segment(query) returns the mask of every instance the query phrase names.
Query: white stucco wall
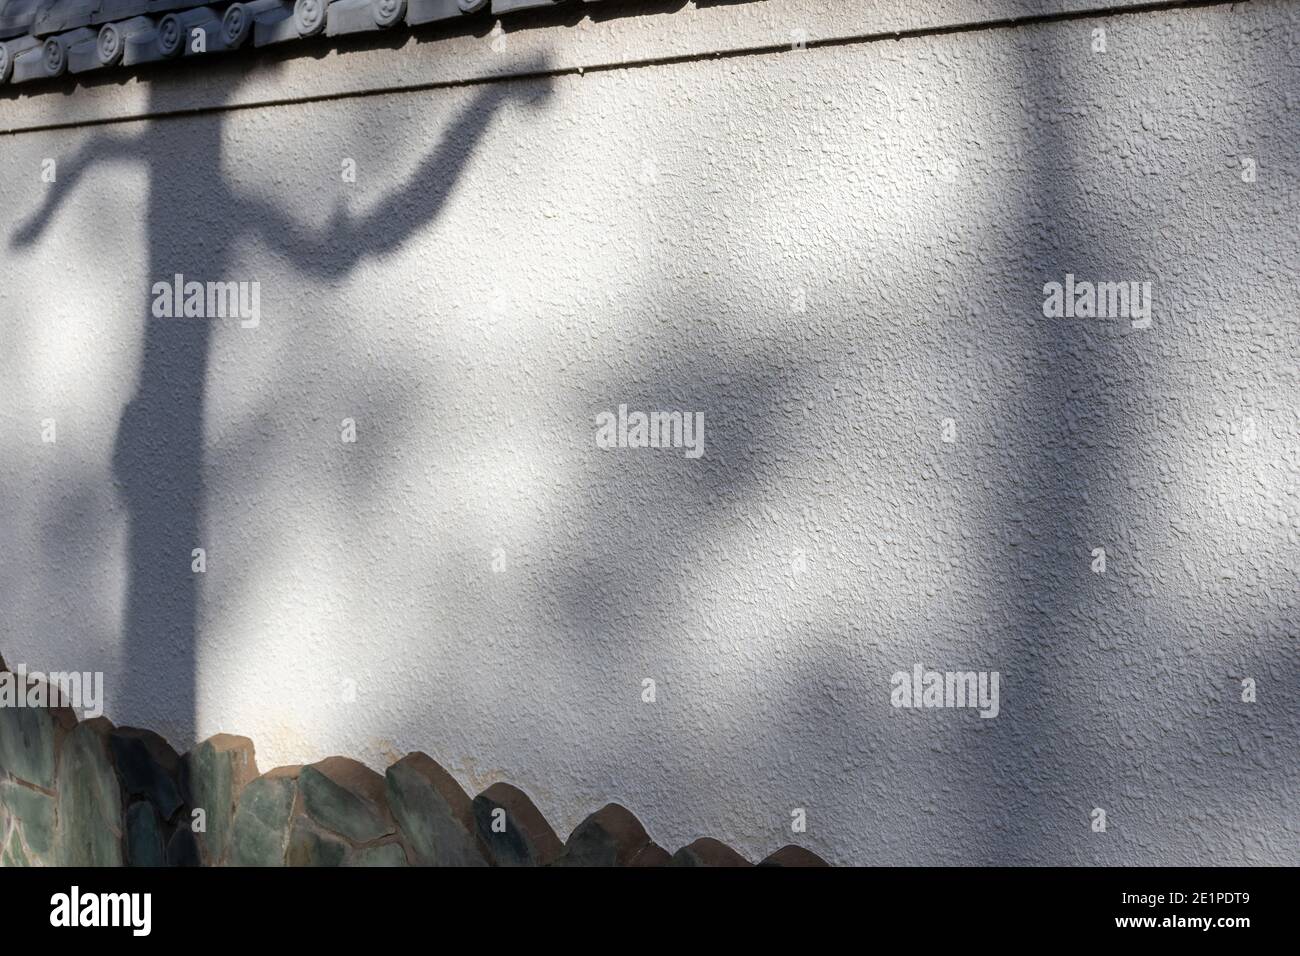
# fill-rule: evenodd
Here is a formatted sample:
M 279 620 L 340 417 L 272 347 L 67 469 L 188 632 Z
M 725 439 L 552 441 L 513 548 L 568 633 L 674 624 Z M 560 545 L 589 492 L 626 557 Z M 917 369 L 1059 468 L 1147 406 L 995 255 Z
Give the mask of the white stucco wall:
M 1300 3 L 1255 1 L 617 69 L 271 106 L 0 137 L 0 205 L 6 212 L 0 298 L 0 653 L 34 667 L 104 670 L 112 720 L 160 729 L 181 749 L 219 730 L 252 736 L 263 768 L 341 753 L 381 766 L 394 754 L 425 749 L 473 792 L 501 779 L 526 789 L 562 835 L 609 799 L 628 805 L 666 848 L 714 835 L 755 858 L 795 841 L 838 863 L 1300 863 L 1300 529 L 1297 351 Z M 187 352 L 197 339 L 149 320 L 150 286 L 174 274 L 261 284 L 261 325 L 210 321 L 206 362 Z M 1001 673 L 1001 715 L 890 707 L 890 675 L 914 665 Z M 706 453 L 596 448 L 594 416 L 618 406 L 703 412 Z M 1043 284 L 1066 277 L 1153 282 L 1153 323 L 1042 317 Z M 170 76 L 122 90 L 168 112 L 185 99 L 232 102 L 273 80 L 231 70 L 219 86 Z M 201 392 L 201 472 L 193 497 L 167 487 L 180 407 Z M 189 574 L 191 546 L 207 550 L 190 629 L 165 582 Z M 81 109 L 77 93 L 7 102 L 18 125 Z M 132 569 L 132 519 L 152 528 L 144 555 L 175 554 L 170 572 Z M 546 29 L 545 64 L 573 65 L 581 26 Z M 673 37 L 675 16 L 747 17 L 745 4 L 645 17 Z M 294 83 L 337 81 L 329 59 L 285 65 Z M 790 834 L 791 809 L 807 809 L 808 833 Z M 42 159 L 57 159 L 58 183 L 41 182 Z M 357 444 L 340 442 L 341 419 L 356 420 Z M 89 92 L 110 112 L 123 107 L 100 86 Z M 41 443 L 41 421 L 57 420 L 58 442 Z M 1241 702 L 1242 679 L 1257 680 L 1258 702 Z M 201 541 L 167 540 L 192 520 Z M 1089 829 L 1096 807 L 1108 811 L 1107 833 Z M 143 374 L 154 385 L 128 415 Z

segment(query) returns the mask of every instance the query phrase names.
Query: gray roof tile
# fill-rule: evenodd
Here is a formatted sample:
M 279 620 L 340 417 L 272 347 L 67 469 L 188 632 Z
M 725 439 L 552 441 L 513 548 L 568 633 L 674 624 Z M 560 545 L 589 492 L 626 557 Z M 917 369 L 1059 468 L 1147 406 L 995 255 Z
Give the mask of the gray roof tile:
M 92 25 L 98 25 L 111 22 L 126 20 L 144 15 L 149 12 L 149 3 L 145 0 L 101 0 L 91 20 Z
M 7 39 L 20 36 L 29 32 L 39 8 L 40 0 L 0 0 L 0 40 Z
M 203 5 L 192 0 L 0 0 L 0 84 L 28 82 L 107 68 L 183 58 L 195 65 L 201 57 L 249 45 L 262 46 L 295 41 L 322 34 L 333 37 L 384 30 L 394 31 L 476 15 L 492 16 L 561 5 L 565 0 L 303 0 L 261 0 Z M 196 29 L 204 32 L 204 50 L 196 53 L 192 39 Z M 569 0 L 570 4 L 604 2 L 600 0 Z
M 37 11 L 30 30 L 36 36 L 41 37 L 77 28 L 89 26 L 99 5 L 99 0 L 43 0 Z

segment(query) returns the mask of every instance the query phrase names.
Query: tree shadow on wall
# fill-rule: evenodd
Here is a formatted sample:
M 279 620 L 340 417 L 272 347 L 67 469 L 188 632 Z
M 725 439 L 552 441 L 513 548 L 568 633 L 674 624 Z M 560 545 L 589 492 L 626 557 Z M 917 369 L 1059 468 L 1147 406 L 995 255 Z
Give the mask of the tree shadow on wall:
M 1086 34 L 1040 29 L 1015 37 L 1021 83 L 1033 108 L 1027 187 L 1011 206 L 1025 238 L 1026 314 L 1033 316 L 1041 284 L 1075 274 L 1082 280 L 1151 280 L 1156 293 L 1151 323 L 1062 319 L 1030 322 L 1023 336 L 1025 402 L 1008 439 L 1018 445 L 1023 475 L 1005 477 L 1003 521 L 1021 526 L 1026 540 L 1012 566 L 1010 636 L 999 647 L 1006 700 L 1014 693 L 1017 722 L 1005 724 L 999 780 L 989 781 L 989 803 L 998 807 L 991 847 L 999 864 L 1190 863 L 1189 852 L 1222 855 L 1228 844 L 1200 832 L 1198 806 L 1256 815 L 1259 810 L 1241 798 L 1242 782 L 1265 767 L 1295 765 L 1293 709 L 1231 708 L 1234 672 L 1278 674 L 1282 685 L 1295 683 L 1296 656 L 1277 653 L 1292 622 L 1261 593 L 1198 584 L 1182 560 L 1175 564 L 1157 547 L 1165 526 L 1187 503 L 1157 476 L 1179 472 L 1187 459 L 1173 445 L 1133 443 L 1145 419 L 1172 423 L 1205 401 L 1205 383 L 1191 380 L 1170 391 L 1168 367 L 1189 363 L 1191 303 L 1209 301 L 1216 287 L 1233 282 L 1211 251 L 1227 240 L 1197 237 L 1197 222 L 1224 200 L 1247 203 L 1233 194 L 1237 176 L 1206 148 L 1230 121 L 1206 114 L 1195 118 L 1191 144 L 1168 132 L 1183 122 L 1182 100 L 1148 88 L 1116 94 L 1102 77 L 1089 80 L 1091 23 Z M 1225 6 L 1171 18 L 1172 41 L 1191 62 L 1212 63 L 1213 48 L 1195 25 L 1198 18 L 1212 31 L 1235 29 L 1234 12 Z M 1137 177 L 1108 157 L 1109 151 L 1132 157 L 1133 170 L 1180 178 L 1178 190 L 1122 188 Z M 1290 81 L 1280 61 L 1254 63 L 1250 79 L 1286 91 Z M 1196 613 L 1173 627 L 1162 611 L 1162 603 L 1186 602 Z M 1128 824 L 1107 838 L 1093 832 L 1101 811 Z M 1231 576 L 1252 577 L 1249 560 L 1223 555 Z M 1097 168 L 1115 162 L 1114 184 L 1097 188 Z M 1163 222 L 1181 222 L 1179 243 L 1164 237 Z M 1234 608 L 1225 618 L 1214 602 L 1232 593 Z M 1152 829 L 1160 818 L 1170 821 L 1171 836 Z M 1110 568 L 1097 563 L 1103 549 Z
M 277 206 L 237 189 L 223 172 L 224 114 L 187 121 L 151 119 L 138 134 L 96 133 L 76 154 L 60 163 L 60 176 L 42 204 L 11 236 L 10 249 L 33 249 L 84 176 L 104 166 L 124 165 L 146 172 L 148 193 L 145 221 L 149 246 L 147 287 L 141 289 L 144 331 L 136 388 L 119 421 L 112 462 L 113 475 L 127 510 L 128 585 L 121 637 L 129 676 L 113 695 L 136 706 L 135 721 L 160 731 L 183 747 L 195 736 L 199 576 L 193 569 L 193 551 L 205 544 L 205 405 L 215 319 L 155 317 L 153 283 L 171 284 L 175 275 L 203 282 L 253 281 L 236 257 L 240 243 L 258 239 L 305 274 L 326 279 L 348 275 L 368 258 L 392 252 L 435 220 L 497 112 L 526 94 L 531 105 L 540 105 L 551 90 L 546 80 L 539 98 L 532 84 L 502 82 L 484 85 L 401 185 L 364 216 L 337 211 L 323 230 L 307 226 Z M 232 334 L 257 334 L 234 326 Z M 539 61 L 530 72 L 540 72 L 547 64 Z

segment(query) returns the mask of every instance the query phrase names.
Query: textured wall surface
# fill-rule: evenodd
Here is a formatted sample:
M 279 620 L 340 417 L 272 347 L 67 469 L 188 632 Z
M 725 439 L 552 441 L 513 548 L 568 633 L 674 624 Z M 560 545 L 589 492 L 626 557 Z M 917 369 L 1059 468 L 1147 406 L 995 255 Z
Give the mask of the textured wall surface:
M 6 136 L 0 154 L 0 449 L 0 649 L 12 666 L 105 671 L 108 717 L 162 731 L 179 750 L 223 729 L 250 735 L 263 767 L 348 753 L 379 769 L 407 750 L 427 750 L 473 794 L 502 778 L 527 790 L 561 835 L 607 800 L 627 805 L 665 847 L 715 835 L 756 859 L 791 840 L 791 810 L 806 808 L 809 830 L 793 839 L 836 863 L 1300 863 L 1300 424 L 1296 374 L 1300 191 L 1300 3 L 1258 0 L 739 57 Z M 890 675 L 914 666 L 1000 672 L 1001 714 L 892 708 Z M 150 318 L 151 285 L 178 272 L 192 279 L 260 282 L 261 321 Z M 597 448 L 595 417 L 618 406 L 703 412 L 706 451 Z M 1043 317 L 1043 285 L 1066 277 L 1153 283 L 1152 320 Z M 191 548 L 206 549 L 206 573 L 191 573 Z
M 683 57 L 707 57 L 757 49 L 789 46 L 795 40 L 814 45 L 865 37 L 885 37 L 908 32 L 970 27 L 1024 19 L 1084 14 L 1144 6 L 1142 0 L 853 0 L 600 0 L 599 5 L 566 5 L 550 11 L 532 10 L 498 19 L 485 15 L 424 27 L 320 42 L 308 39 L 233 56 L 202 57 L 162 64 L 133 75 L 121 70 L 81 75 L 75 96 L 49 96 L 49 86 L 0 86 L 0 131 L 199 109 L 219 104 L 245 106 L 327 96 L 460 83 L 546 71 L 588 70 Z M 203 70 L 205 82 L 193 82 L 197 70 Z

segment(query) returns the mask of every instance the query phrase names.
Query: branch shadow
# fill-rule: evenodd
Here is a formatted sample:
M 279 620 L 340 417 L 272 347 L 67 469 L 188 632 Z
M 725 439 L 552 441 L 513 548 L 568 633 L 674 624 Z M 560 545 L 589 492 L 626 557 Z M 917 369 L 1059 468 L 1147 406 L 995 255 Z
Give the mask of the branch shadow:
M 60 176 L 38 209 L 12 232 L 8 247 L 18 251 L 36 246 L 74 190 L 103 166 L 128 164 L 146 172 L 149 193 L 144 218 L 149 243 L 148 290 L 136 388 L 119 421 L 112 459 L 113 478 L 128 515 L 126 567 L 129 579 L 121 631 L 129 678 L 114 694 L 127 705 L 131 722 L 156 729 L 184 749 L 194 740 L 196 725 L 197 632 L 203 576 L 195 570 L 194 550 L 205 547 L 205 419 L 215 318 L 159 317 L 152 285 L 183 275 L 187 281 L 257 281 L 256 275 L 236 275 L 239 244 L 257 237 L 307 276 L 327 280 L 347 275 L 370 258 L 390 254 L 435 221 L 495 114 L 527 91 L 531 107 L 544 103 L 551 87 L 508 83 L 485 84 L 405 180 L 368 213 L 356 217 L 337 210 L 324 229 L 311 229 L 277 205 L 241 191 L 223 172 L 224 126 L 221 112 L 195 121 L 155 119 L 134 134 L 98 133 L 60 167 Z M 226 556 L 207 553 L 205 563 L 222 563 Z M 229 334 L 256 334 L 255 330 L 232 328 Z M 56 525 L 45 533 L 62 534 Z

